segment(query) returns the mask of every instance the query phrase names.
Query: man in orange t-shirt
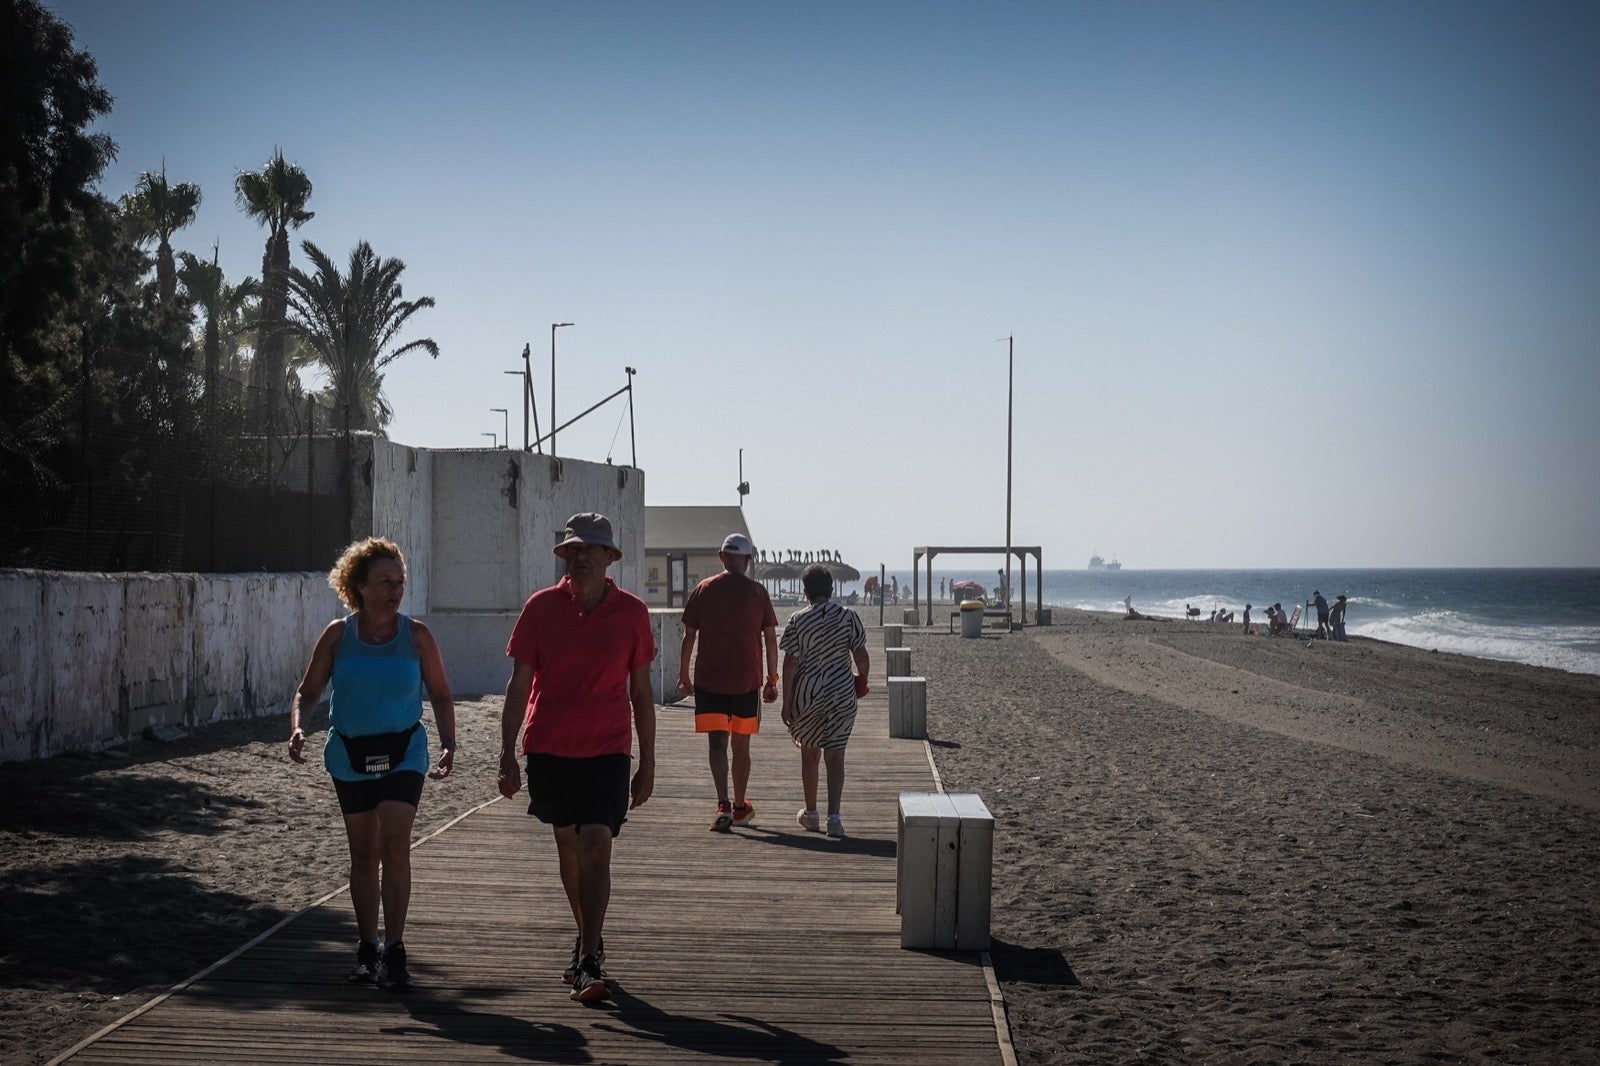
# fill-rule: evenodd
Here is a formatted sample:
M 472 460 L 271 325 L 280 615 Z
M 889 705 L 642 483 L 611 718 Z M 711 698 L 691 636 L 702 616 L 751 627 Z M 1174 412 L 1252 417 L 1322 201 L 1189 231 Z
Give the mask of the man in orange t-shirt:
M 695 732 L 708 734 L 709 762 L 718 801 L 710 829 L 727 832 L 733 825 L 749 825 L 755 812 L 746 795 L 751 767 L 749 738 L 759 730 L 760 703 L 777 699 L 778 661 L 775 612 L 764 586 L 747 576 L 755 552 L 747 536 L 735 533 L 726 537 L 718 554 L 725 571 L 700 582 L 686 599 L 683 616 L 684 636 L 681 647 L 679 687 L 682 694 L 695 696 Z M 728 779 L 730 746 L 732 751 L 733 796 L 730 804 Z M 698 638 L 700 644 L 691 681 L 691 658 Z M 762 644 L 764 640 L 767 670 L 763 684 Z

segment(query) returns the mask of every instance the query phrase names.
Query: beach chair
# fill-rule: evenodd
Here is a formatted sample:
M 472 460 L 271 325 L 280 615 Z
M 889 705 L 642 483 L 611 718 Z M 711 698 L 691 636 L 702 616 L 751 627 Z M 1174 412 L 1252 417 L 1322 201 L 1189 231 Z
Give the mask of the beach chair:
M 1299 632 L 1297 626 L 1302 614 L 1302 608 L 1297 605 L 1292 612 L 1287 624 L 1286 631 L 1292 634 Z

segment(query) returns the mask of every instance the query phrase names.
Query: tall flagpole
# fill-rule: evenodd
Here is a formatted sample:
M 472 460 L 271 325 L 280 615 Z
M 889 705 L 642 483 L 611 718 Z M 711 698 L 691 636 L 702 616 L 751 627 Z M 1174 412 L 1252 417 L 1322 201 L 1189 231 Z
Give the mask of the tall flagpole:
M 1007 430 L 1007 459 L 1005 561 L 1003 592 L 1006 598 L 1006 609 L 1011 610 L 1010 593 L 1010 572 L 1012 557 L 1012 458 L 1014 335 L 1008 338 L 1008 407 Z

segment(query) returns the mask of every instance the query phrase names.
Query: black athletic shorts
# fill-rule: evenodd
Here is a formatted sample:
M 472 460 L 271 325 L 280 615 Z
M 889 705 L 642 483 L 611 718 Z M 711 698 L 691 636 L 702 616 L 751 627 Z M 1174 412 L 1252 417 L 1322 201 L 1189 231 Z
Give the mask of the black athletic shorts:
M 628 755 L 614 754 L 585 758 L 570 758 L 546 754 L 529 754 L 527 758 L 528 813 L 555 827 L 603 824 L 616 836 L 626 818 L 630 800 L 631 759 Z
M 750 735 L 759 732 L 761 703 L 759 689 L 737 694 L 718 693 L 696 686 L 694 690 L 695 712 L 695 731 L 699 733 L 722 732 Z
M 393 771 L 378 778 L 356 781 L 333 779 L 341 810 L 344 814 L 355 814 L 373 811 L 382 801 L 395 800 L 417 807 L 424 787 L 424 775 L 418 771 Z

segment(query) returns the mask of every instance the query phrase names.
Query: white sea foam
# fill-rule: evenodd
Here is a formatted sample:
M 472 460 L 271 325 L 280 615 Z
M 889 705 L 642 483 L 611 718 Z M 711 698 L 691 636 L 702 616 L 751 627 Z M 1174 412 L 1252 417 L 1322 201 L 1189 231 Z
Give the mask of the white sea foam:
M 1591 626 L 1491 625 L 1467 619 L 1452 611 L 1428 611 L 1349 626 L 1349 633 L 1416 647 L 1600 675 L 1600 629 Z

